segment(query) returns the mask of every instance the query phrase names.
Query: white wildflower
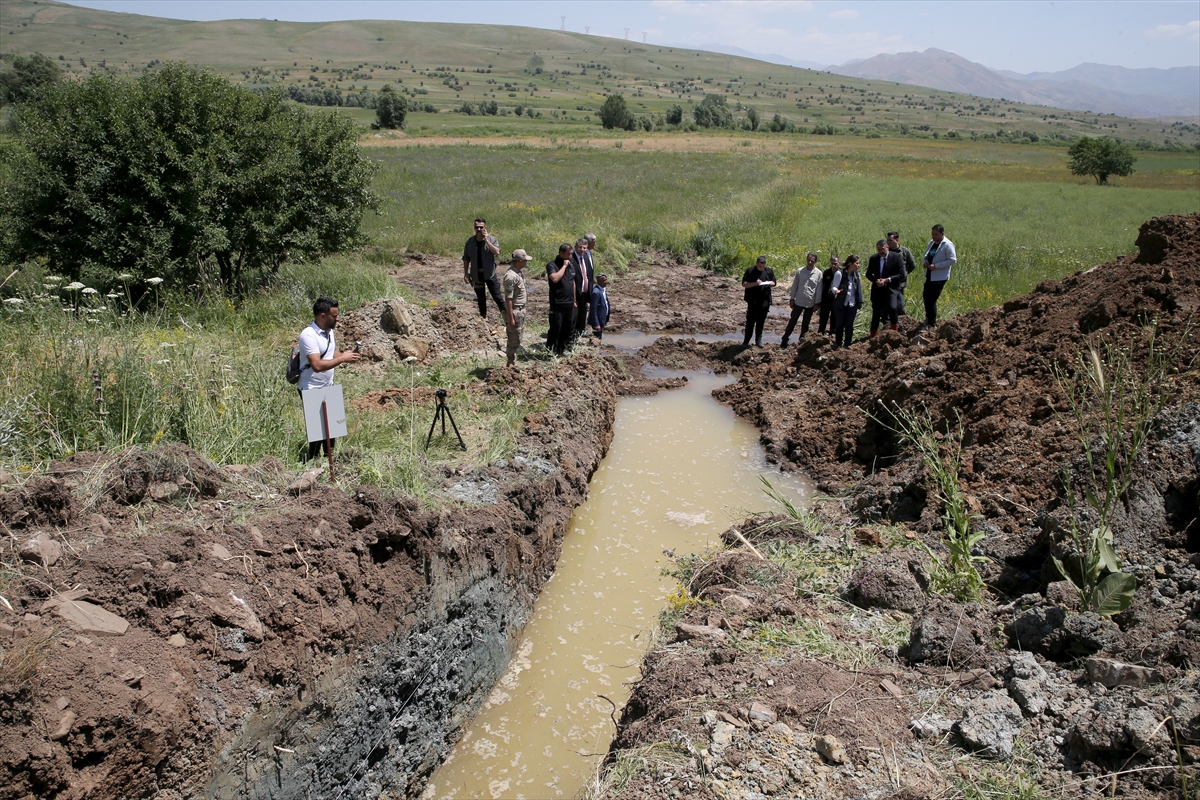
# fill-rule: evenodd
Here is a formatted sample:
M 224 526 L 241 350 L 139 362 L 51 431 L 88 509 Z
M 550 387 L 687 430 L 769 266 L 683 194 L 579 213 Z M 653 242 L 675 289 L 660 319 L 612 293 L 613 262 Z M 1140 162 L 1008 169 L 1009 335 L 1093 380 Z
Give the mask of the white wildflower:
M 99 292 L 94 288 L 90 287 L 82 288 L 82 294 L 89 295 L 95 295 Z
M 133 279 L 132 275 L 128 273 L 123 273 L 119 275 L 118 274 L 117 279 L 121 281 L 129 281 Z
M 104 296 L 109 299 L 119 299 L 120 295 L 114 292 L 109 293 Z
M 25 301 L 22 298 L 14 297 L 4 299 L 4 303 L 9 305 L 16 306 L 21 304 Z
M 157 285 L 162 283 L 164 279 L 160 277 L 153 277 L 146 279 L 146 283 L 153 285 Z
M 46 276 L 45 281 L 52 284 L 56 284 L 61 282 L 64 278 L 57 276 Z
M 171 348 L 175 347 L 176 345 L 172 343 L 168 342 L 161 342 L 159 346 L 160 349 Z
M 69 291 L 77 291 L 85 288 L 84 284 L 77 281 L 73 281 L 65 286 L 64 288 Z

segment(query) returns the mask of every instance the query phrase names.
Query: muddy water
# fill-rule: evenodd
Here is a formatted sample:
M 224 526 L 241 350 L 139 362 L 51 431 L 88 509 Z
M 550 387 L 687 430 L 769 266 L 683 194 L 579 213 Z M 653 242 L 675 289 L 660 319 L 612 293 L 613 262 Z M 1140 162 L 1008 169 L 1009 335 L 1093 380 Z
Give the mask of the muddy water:
M 630 331 L 619 333 L 604 333 L 603 343 L 623 351 L 632 352 L 652 344 L 660 338 L 664 337 L 676 339 L 693 339 L 700 342 L 710 343 L 715 342 L 727 342 L 733 344 L 740 344 L 743 339 L 743 331 L 718 334 L 697 333 L 693 334 L 647 333 L 640 331 Z M 781 334 L 764 331 L 763 343 L 778 344 L 781 340 Z
M 766 465 L 756 429 L 713 400 L 710 392 L 731 379 L 704 373 L 657 370 L 653 376 L 687 375 L 688 386 L 647 398 L 625 398 L 619 402 L 612 446 L 592 479 L 588 501 L 575 511 L 554 576 L 546 585 L 510 667 L 445 763 L 435 773 L 423 798 L 571 798 L 583 786 L 614 734 L 611 712 L 623 705 L 673 584 L 660 570 L 671 563 L 664 549 L 679 554 L 701 551 L 719 541 L 719 535 L 748 511 L 771 510 L 771 503 L 762 493 L 758 475 L 764 473 L 794 501 L 806 501 L 811 488 L 790 476 L 782 476 Z

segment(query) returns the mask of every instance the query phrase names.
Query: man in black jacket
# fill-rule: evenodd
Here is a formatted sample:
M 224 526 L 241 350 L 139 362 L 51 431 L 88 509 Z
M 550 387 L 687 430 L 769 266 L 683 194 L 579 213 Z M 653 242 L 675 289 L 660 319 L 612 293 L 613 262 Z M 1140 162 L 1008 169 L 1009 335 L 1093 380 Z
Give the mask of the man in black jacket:
M 574 330 L 575 300 L 575 283 L 574 266 L 571 256 L 572 248 L 570 244 L 564 243 L 560 245 L 557 257 L 547 264 L 547 276 L 549 284 L 549 328 L 546 345 L 559 356 L 563 355 L 568 347 Z
M 877 251 L 869 260 L 866 276 L 871 288 L 870 292 L 872 312 L 869 334 L 872 338 L 877 335 L 881 320 L 886 320 L 891 330 L 898 330 L 898 317 L 904 302 L 903 290 L 906 285 L 907 279 L 903 258 L 900 252 L 890 250 L 886 240 L 879 240 L 876 245 Z
M 886 235 L 889 251 L 899 252 L 903 260 L 906 275 L 910 275 L 918 268 L 910 249 L 904 246 L 899 243 L 899 233 L 896 231 L 889 231 Z M 901 290 L 901 302 L 899 310 L 899 316 L 906 316 L 906 306 L 903 295 L 903 290 Z
M 764 324 L 771 306 L 771 292 L 776 283 L 776 279 L 772 270 L 766 266 L 767 260 L 765 256 L 759 256 L 754 267 L 746 271 L 743 277 L 744 299 L 747 304 L 746 324 L 743 347 L 748 347 L 753 333 L 756 346 L 761 347 Z

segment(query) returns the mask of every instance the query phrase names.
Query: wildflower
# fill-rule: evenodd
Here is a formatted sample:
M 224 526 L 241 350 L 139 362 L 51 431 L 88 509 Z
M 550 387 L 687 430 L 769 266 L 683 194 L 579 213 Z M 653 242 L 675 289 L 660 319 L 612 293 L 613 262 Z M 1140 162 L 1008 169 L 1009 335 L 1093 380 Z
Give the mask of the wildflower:
M 45 281 L 52 284 L 56 284 L 62 282 L 63 278 L 56 276 L 46 276 Z
M 168 342 L 161 342 L 159 346 L 160 349 L 171 348 L 175 347 L 176 345 L 172 343 Z
M 55 290 L 58 288 L 57 284 L 50 282 L 46 282 L 48 283 L 43 283 L 43 287 L 48 290 Z
M 69 291 L 77 291 L 85 288 L 84 284 L 77 281 L 73 281 L 65 286 L 64 288 Z
M 99 292 L 94 288 L 90 287 L 82 288 L 82 294 L 89 295 L 95 295 Z
M 147 279 L 146 278 L 146 283 L 156 286 L 162 283 L 164 279 L 160 277 L 152 277 Z
M 23 303 L 24 302 L 22 298 L 13 297 L 4 299 L 4 303 L 15 306 Z
M 117 276 L 118 280 L 125 282 L 129 281 L 133 279 L 132 275 L 128 273 L 123 273 Z
M 162 359 L 155 362 L 157 364 L 167 364 L 171 363 L 171 359 L 167 358 L 163 359 Z
M 111 299 L 119 299 L 120 295 L 114 292 L 111 292 L 107 294 L 106 293 L 105 297 Z

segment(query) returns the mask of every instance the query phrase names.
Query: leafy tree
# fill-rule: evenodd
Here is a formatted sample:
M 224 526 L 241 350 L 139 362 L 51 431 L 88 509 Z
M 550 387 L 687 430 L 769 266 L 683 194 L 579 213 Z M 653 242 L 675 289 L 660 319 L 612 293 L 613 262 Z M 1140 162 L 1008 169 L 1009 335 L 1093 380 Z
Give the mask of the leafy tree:
M 617 129 L 632 130 L 635 123 L 634 116 L 629 109 L 623 96 L 619 94 L 610 94 L 606 99 L 600 110 L 599 115 L 603 127 L 607 129 Z
M 1092 175 L 1098 184 L 1107 184 L 1109 175 L 1127 176 L 1132 173 L 1136 157 L 1130 147 L 1122 142 L 1109 138 L 1100 138 L 1094 139 L 1085 136 L 1077 140 L 1068 150 L 1070 159 L 1069 164 L 1072 173 L 1076 175 Z
M 674 104 L 667 109 L 665 116 L 666 123 L 672 125 L 681 125 L 683 118 L 683 110 L 681 106 L 677 104 Z
M 359 151 L 354 123 L 345 115 L 315 113 L 286 103 L 280 95 L 258 96 L 200 68 L 174 62 L 130 82 L 105 73 L 52 85 L 16 109 L 18 147 L 0 192 L 0 255 L 14 262 L 43 256 L 56 273 L 100 287 L 112 286 L 120 272 L 140 278 L 161 277 L 170 285 L 200 290 L 217 282 L 228 291 L 243 292 L 270 279 L 285 259 L 316 256 L 344 248 L 357 240 L 361 217 L 377 201 L 368 188 L 376 166 Z
M 10 103 L 24 102 L 29 99 L 43 86 L 57 82 L 62 77 L 58 66 L 49 58 L 39 53 L 28 56 L 14 56 L 10 69 L 0 70 L 0 106 Z
M 752 131 L 757 131 L 760 123 L 760 116 L 758 110 L 753 107 L 747 107 L 746 118 Z
M 391 83 L 384 85 L 376 96 L 376 106 L 377 126 L 382 129 L 400 129 L 404 127 L 408 106 L 407 100 L 403 95 L 396 92 Z
M 707 94 L 704 99 L 693 112 L 695 121 L 698 126 L 708 128 L 733 128 L 733 115 L 726 103 L 726 96 L 718 94 Z

